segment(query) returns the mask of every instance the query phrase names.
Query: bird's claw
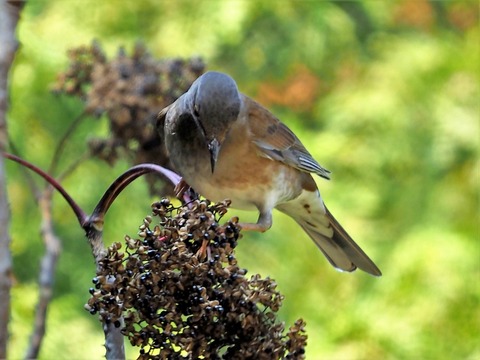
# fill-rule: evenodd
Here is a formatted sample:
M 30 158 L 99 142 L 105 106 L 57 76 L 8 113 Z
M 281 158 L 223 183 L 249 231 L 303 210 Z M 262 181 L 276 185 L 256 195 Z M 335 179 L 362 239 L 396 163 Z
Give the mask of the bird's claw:
M 183 178 L 182 178 L 176 186 L 175 185 L 174 191 L 175 197 L 182 201 L 182 200 L 185 202 L 189 202 L 195 199 L 198 199 L 198 195 Z

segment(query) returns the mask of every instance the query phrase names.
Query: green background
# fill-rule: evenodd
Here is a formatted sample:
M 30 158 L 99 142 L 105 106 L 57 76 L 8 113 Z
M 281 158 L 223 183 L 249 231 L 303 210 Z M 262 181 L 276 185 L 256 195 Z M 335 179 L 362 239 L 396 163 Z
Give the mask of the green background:
M 280 213 L 275 213 L 273 229 L 263 234 L 245 233 L 237 252 L 240 265 L 255 273 L 275 278 L 286 299 L 278 317 L 290 325 L 299 317 L 306 319 L 308 336 L 307 359 L 480 359 L 479 212 L 479 103 L 480 95 L 479 6 L 477 1 L 263 1 L 29 1 L 25 7 L 17 29 L 21 45 L 11 73 L 11 107 L 8 126 L 11 139 L 25 159 L 47 169 L 56 143 L 82 108 L 81 101 L 55 96 L 49 92 L 58 72 L 67 68 L 67 49 L 99 40 L 111 58 L 122 45 L 130 52 L 136 40 L 142 40 L 156 58 L 201 55 L 211 70 L 225 71 L 235 78 L 243 92 L 259 100 L 294 130 L 315 158 L 332 173 L 332 182 L 316 179 L 327 206 L 385 274 L 379 279 L 360 272 L 344 274 L 335 271 L 297 225 Z M 104 353 L 102 331 L 97 319 L 83 309 L 95 270 L 88 244 L 71 211 L 59 196 L 54 197 L 55 226 L 63 244 L 40 359 L 100 359 Z M 27 348 L 38 292 L 37 279 L 43 247 L 39 233 L 39 213 L 19 165 L 10 162 L 7 166 L 11 207 L 15 284 L 12 291 L 12 313 L 9 358 L 22 358 Z M 121 195 L 106 217 L 105 241 L 121 241 L 125 234 L 135 235 L 154 198 L 150 196 L 143 181 L 137 181 Z M 95 159 L 84 163 L 62 183 L 78 203 L 90 212 L 111 181 L 130 166 L 122 160 L 112 167 Z M 109 127 L 104 120 L 86 119 L 65 148 L 61 164 L 64 169 L 85 151 L 88 137 L 106 135 Z M 230 211 L 244 220 L 256 220 L 256 214 Z M 136 350 L 128 349 L 129 358 L 135 357 Z

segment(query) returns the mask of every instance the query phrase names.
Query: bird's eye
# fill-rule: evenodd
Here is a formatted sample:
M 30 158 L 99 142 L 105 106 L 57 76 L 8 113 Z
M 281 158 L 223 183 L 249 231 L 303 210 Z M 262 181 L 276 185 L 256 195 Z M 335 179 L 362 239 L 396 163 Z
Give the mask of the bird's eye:
M 198 118 L 200 116 L 199 109 L 198 105 L 194 105 L 193 111 L 193 115 Z

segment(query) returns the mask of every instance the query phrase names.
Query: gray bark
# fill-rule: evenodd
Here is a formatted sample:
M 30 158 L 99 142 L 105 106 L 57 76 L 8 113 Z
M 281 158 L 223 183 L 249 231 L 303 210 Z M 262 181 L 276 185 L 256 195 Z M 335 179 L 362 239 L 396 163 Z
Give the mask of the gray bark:
M 10 248 L 10 237 L 9 233 L 10 213 L 6 191 L 6 180 L 4 163 L 4 159 L 0 155 L 0 305 L 0 359 L 4 359 L 7 357 L 8 327 L 10 316 L 10 295 L 12 272 L 12 264 Z M 12 2 L 4 0 L 0 0 L 0 151 L 3 152 L 6 148 L 8 140 L 7 134 L 6 117 L 8 109 L 8 76 L 18 44 L 15 35 L 15 31 L 21 9 L 24 2 Z

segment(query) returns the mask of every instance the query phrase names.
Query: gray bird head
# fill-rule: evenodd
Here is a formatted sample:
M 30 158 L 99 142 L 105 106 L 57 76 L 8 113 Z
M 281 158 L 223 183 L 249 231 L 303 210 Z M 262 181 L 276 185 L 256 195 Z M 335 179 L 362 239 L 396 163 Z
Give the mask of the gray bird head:
M 205 145 L 209 151 L 211 159 L 212 173 L 216 164 L 221 147 L 227 135 L 228 131 L 239 115 L 241 104 L 240 94 L 234 80 L 229 76 L 225 74 L 217 72 L 207 72 L 197 79 L 192 85 L 185 98 L 185 104 L 188 110 L 198 124 L 199 130 L 205 139 Z

